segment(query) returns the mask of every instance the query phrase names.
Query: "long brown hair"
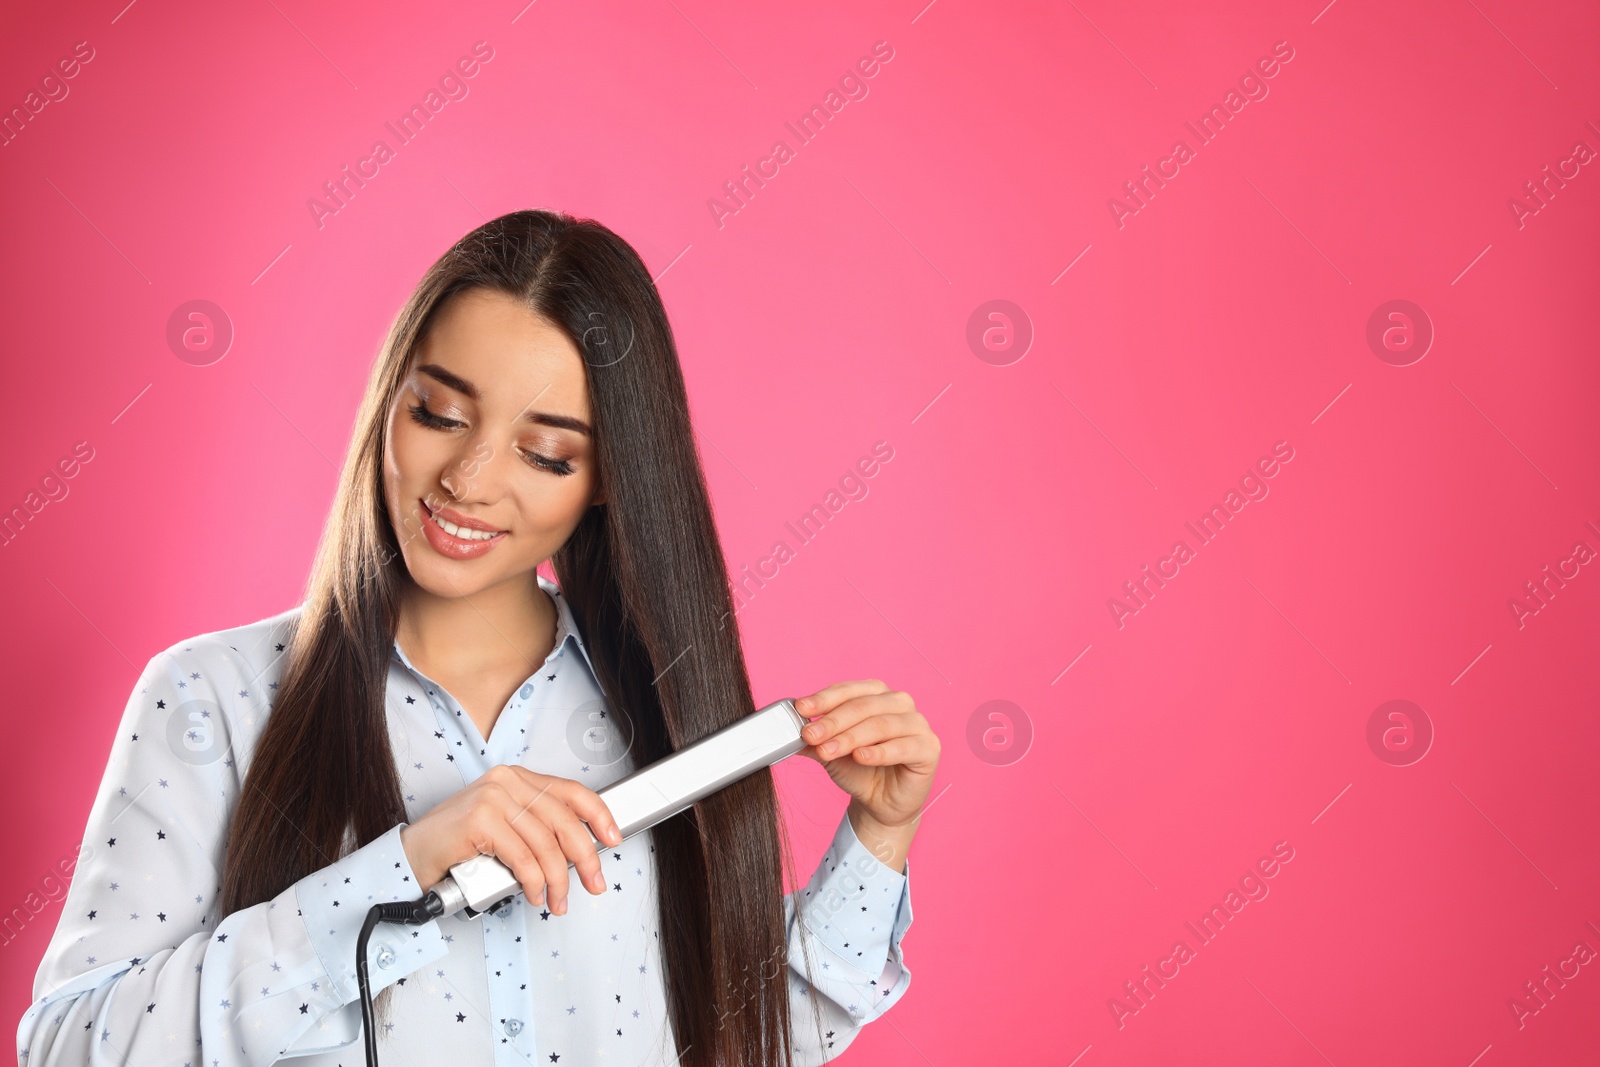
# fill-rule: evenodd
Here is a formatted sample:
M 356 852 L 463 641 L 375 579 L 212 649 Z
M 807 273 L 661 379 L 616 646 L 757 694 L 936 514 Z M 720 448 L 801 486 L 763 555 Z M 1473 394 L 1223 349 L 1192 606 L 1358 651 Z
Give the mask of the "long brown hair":
M 401 594 L 409 579 L 384 502 L 381 474 L 389 408 L 436 309 L 452 295 L 475 286 L 508 294 L 565 332 L 585 359 L 603 504 L 591 507 L 551 563 L 583 636 L 607 702 L 631 723 L 634 766 L 646 766 L 755 709 L 734 615 L 727 573 L 694 440 L 675 342 L 657 290 L 637 252 L 604 225 L 562 213 L 524 209 L 493 220 L 469 233 L 431 266 L 397 316 L 372 371 L 270 717 L 251 755 L 240 801 L 232 814 L 221 896 L 225 915 L 267 899 L 408 818 L 386 723 L 385 689 Z M 787 849 L 771 772 L 763 770 L 717 793 L 654 829 L 667 1004 L 682 1064 L 787 1065 L 790 1053 L 782 884 Z

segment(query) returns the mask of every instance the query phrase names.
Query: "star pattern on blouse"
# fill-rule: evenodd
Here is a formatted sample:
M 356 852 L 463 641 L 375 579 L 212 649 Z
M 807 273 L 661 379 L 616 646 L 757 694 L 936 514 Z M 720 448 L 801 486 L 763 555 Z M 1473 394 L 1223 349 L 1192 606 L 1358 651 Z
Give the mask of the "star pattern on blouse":
M 62 923 L 78 923 L 71 968 L 118 958 L 137 929 L 148 939 L 149 976 L 137 957 L 113 979 L 132 991 L 111 1001 L 104 1034 L 126 1034 L 133 1013 L 149 1020 L 123 1061 L 139 1062 L 190 1023 L 174 1022 L 172 1005 L 198 993 L 201 973 L 230 995 L 205 1001 L 223 1033 L 282 1026 L 280 1056 L 289 1054 L 291 1035 L 329 1030 L 330 986 L 347 1006 L 356 980 L 350 964 L 356 928 L 372 902 L 415 898 L 416 888 L 403 856 L 362 853 L 385 844 L 375 840 L 265 902 L 223 916 L 219 889 L 209 897 L 173 880 L 203 851 L 208 865 L 240 786 L 234 755 L 246 763 L 268 715 L 249 704 L 254 692 L 279 690 L 284 645 L 241 632 L 223 646 L 211 636 L 153 660 L 136 689 L 148 696 L 113 752 L 120 803 L 89 834 L 108 847 L 84 865 L 87 890 Z M 604 1035 L 597 1054 L 664 1067 L 676 1061 L 655 1058 L 664 1019 L 647 1017 L 640 1007 L 661 1001 L 664 975 L 651 958 L 662 938 L 652 913 L 656 891 L 655 847 L 647 830 L 607 853 L 607 890 L 558 916 L 517 896 L 512 905 L 468 923 L 455 919 L 413 927 L 384 927 L 387 949 L 373 949 L 374 992 L 395 986 L 398 1012 L 386 1025 L 388 1067 L 489 1056 L 501 1067 L 567 1060 Z M 387 707 L 408 823 L 414 821 L 498 763 L 517 763 L 544 774 L 577 777 L 596 790 L 634 769 L 628 760 L 595 768 L 573 752 L 565 728 L 576 708 L 605 707 L 586 655 L 563 658 L 568 639 L 584 649 L 577 633 L 561 633 L 545 664 L 510 695 L 488 739 L 479 736 L 453 696 L 406 664 L 397 646 L 389 664 Z M 823 962 L 816 984 L 789 985 L 797 999 L 814 993 L 830 1011 L 827 1047 L 868 995 L 826 962 L 831 953 L 877 951 L 894 915 L 882 909 L 853 909 L 818 926 L 826 935 L 810 954 Z M 167 732 L 166 710 L 181 700 L 204 700 L 221 709 L 228 729 L 228 753 L 202 778 L 182 758 L 182 737 Z M 804 898 L 852 876 L 831 849 L 815 870 Z M 204 930 L 201 957 L 164 970 L 158 951 Z M 424 742 L 442 745 L 445 760 L 418 760 Z M 266 919 L 282 903 L 294 910 L 294 917 Z M 266 963 L 272 983 L 248 982 Z M 561 989 L 565 1006 L 537 990 Z M 253 986 L 261 991 L 254 1002 L 240 992 Z M 303 927 L 304 942 L 284 938 Z M 880 995 L 904 988 L 903 976 Z M 124 907 L 108 909 L 110 891 Z

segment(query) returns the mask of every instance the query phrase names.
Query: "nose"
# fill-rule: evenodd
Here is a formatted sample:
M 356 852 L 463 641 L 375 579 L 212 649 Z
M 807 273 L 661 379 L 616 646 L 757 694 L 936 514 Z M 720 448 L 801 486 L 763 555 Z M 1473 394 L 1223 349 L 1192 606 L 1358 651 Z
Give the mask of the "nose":
M 462 440 L 461 445 L 446 468 L 440 474 L 440 485 L 454 502 L 491 502 L 499 498 L 505 488 L 506 467 L 502 455 L 508 447 L 494 441 L 487 430 L 480 428 Z

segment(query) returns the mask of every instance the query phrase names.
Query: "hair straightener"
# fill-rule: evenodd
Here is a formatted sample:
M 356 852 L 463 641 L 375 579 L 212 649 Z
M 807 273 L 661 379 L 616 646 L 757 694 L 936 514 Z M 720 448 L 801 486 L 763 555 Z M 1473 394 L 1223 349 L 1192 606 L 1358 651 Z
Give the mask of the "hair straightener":
M 806 748 L 801 731 L 807 724 L 790 699 L 783 699 L 746 716 L 657 762 L 635 771 L 597 792 L 617 823 L 624 840 L 681 812 L 700 799 Z M 367 948 L 372 930 L 381 922 L 418 925 L 463 911 L 469 919 L 497 909 L 521 894 L 521 886 L 511 870 L 492 856 L 480 855 L 453 866 L 447 876 L 418 901 L 375 905 L 368 913 L 357 940 L 356 967 L 362 1007 L 368 1066 L 377 1067 L 376 1039 L 367 965 Z M 597 851 L 608 848 L 589 830 Z
M 597 792 L 618 824 L 623 840 L 690 807 L 696 801 L 756 771 L 769 766 L 807 747 L 800 732 L 807 723 L 787 698 L 770 705 L 649 766 L 636 771 Z M 450 872 L 429 894 L 441 903 L 433 916 L 447 916 L 464 910 L 469 917 L 496 910 L 520 893 L 520 884 L 510 869 L 492 856 L 479 855 L 451 867 Z M 607 848 L 589 830 L 597 851 Z

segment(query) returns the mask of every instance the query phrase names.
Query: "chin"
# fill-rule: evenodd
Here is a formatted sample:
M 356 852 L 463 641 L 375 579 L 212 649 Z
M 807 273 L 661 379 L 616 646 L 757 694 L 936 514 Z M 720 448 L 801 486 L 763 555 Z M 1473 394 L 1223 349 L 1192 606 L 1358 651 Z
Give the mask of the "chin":
M 418 554 L 426 558 L 406 560 L 407 569 L 412 582 L 423 591 L 441 598 L 458 598 L 475 594 L 504 580 L 506 576 L 499 569 L 480 566 L 471 561 L 463 562 L 442 559 L 424 549 Z
M 531 583 L 538 563 L 500 560 L 491 564 L 487 561 L 461 561 L 444 558 L 432 552 L 425 546 L 419 546 L 418 558 L 407 558 L 406 563 L 412 582 L 427 593 L 440 598 L 454 599 L 474 595 L 507 582 L 525 578 Z

